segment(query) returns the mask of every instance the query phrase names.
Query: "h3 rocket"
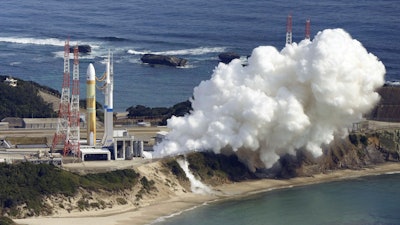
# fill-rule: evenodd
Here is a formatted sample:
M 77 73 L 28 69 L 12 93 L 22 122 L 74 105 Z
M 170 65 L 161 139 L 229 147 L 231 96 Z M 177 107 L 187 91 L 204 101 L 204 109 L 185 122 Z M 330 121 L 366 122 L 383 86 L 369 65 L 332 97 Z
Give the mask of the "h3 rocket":
M 96 97 L 95 70 L 93 64 L 90 63 L 87 69 L 86 78 L 87 89 L 86 94 L 87 114 L 86 118 L 87 122 L 87 144 L 90 146 L 94 146 L 96 142 Z
M 113 66 L 112 57 L 109 51 L 107 61 L 105 74 L 104 93 L 105 98 L 104 109 L 104 135 L 102 141 L 102 145 L 105 146 L 110 146 L 113 142 L 113 85 Z

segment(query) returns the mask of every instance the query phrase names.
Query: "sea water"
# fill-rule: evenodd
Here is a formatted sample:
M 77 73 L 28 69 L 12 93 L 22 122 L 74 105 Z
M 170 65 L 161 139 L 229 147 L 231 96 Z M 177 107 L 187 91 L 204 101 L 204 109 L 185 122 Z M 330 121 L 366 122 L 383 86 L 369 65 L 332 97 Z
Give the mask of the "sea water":
M 171 218 L 167 218 L 162 221 L 152 224 L 161 225 L 179 225 L 183 224 L 198 225 L 285 225 L 293 224 L 300 225 L 393 225 L 400 224 L 400 174 L 392 174 L 388 175 L 372 176 L 333 182 L 275 190 L 239 199 L 224 201 L 205 205 Z
M 218 53 L 230 51 L 236 52 L 246 58 L 254 48 L 263 45 L 271 45 L 280 50 L 285 46 L 286 20 L 289 13 L 293 18 L 293 42 L 299 42 L 305 37 L 305 20 L 311 19 L 311 36 L 324 29 L 333 28 L 343 28 L 363 44 L 368 51 L 376 55 L 385 65 L 387 70 L 386 81 L 400 80 L 399 69 L 400 47 L 398 43 L 400 32 L 397 21 L 400 14 L 400 5 L 397 0 L 378 1 L 374 0 L 353 1 L 343 0 L 300 1 L 290 0 L 251 1 L 235 0 L 204 1 L 190 0 L 181 1 L 175 0 L 164 2 L 153 0 L 137 0 L 119 1 L 99 0 L 93 1 L 79 0 L 75 1 L 39 0 L 1 0 L 0 8 L 0 74 L 37 82 L 60 91 L 62 86 L 63 66 L 63 49 L 64 41 L 69 38 L 71 45 L 80 44 L 89 44 L 93 49 L 92 53 L 80 55 L 80 75 L 81 93 L 86 93 L 85 82 L 85 74 L 88 63 L 94 63 L 98 78 L 105 70 L 105 58 L 109 49 L 113 52 L 115 80 L 114 91 L 114 111 L 125 111 L 128 107 L 140 104 L 153 107 L 160 106 L 171 106 L 192 97 L 193 90 L 201 81 L 209 79 L 218 63 Z M 145 65 L 141 63 L 140 58 L 144 53 L 151 53 L 172 55 L 188 59 L 189 64 L 182 68 L 175 68 Z M 98 91 L 98 102 L 103 103 L 102 92 Z

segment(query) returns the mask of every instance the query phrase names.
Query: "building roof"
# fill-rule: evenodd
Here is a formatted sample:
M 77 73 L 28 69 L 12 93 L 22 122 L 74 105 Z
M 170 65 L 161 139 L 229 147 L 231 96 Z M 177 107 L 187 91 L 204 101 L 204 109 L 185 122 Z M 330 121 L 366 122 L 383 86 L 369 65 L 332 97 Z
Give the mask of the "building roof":
M 18 117 L 7 117 L 3 119 L 2 118 L 1 122 L 7 122 L 9 123 L 9 127 L 22 127 L 23 125 L 23 119 Z
M 80 151 L 83 154 L 110 154 L 110 151 L 108 149 L 102 148 L 87 147 L 87 148 L 83 146 L 81 146 Z
M 58 118 L 24 118 L 22 119 L 25 125 L 26 124 L 43 124 L 47 123 L 45 124 L 54 123 L 52 124 L 58 123 Z

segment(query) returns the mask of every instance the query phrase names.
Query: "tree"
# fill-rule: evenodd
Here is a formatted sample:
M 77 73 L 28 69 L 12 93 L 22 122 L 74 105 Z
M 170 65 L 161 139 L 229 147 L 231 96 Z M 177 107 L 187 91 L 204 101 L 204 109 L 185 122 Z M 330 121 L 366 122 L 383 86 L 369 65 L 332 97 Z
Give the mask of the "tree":
M 51 117 L 56 115 L 52 108 L 51 104 L 47 103 L 38 95 L 39 91 L 39 87 L 31 82 L 26 82 L 18 79 L 18 85 L 15 87 L 10 86 L 4 82 L 0 82 L 0 119 L 7 117 L 33 117 L 40 118 Z

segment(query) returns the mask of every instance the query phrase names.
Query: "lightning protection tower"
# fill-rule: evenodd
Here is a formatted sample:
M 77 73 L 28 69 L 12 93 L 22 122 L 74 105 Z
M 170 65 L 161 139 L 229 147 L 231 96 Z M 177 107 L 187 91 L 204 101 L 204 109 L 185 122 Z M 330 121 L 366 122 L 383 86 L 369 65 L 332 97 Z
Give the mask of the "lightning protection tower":
M 310 19 L 308 19 L 306 20 L 305 33 L 305 39 L 311 40 L 310 39 L 310 35 L 311 37 L 310 32 L 311 32 L 310 28 L 311 30 L 310 25 Z
M 290 13 L 287 18 L 286 34 L 286 44 L 292 44 L 292 16 Z
M 59 108 L 59 116 L 58 120 L 57 129 L 53 139 L 52 146 L 51 150 L 53 151 L 59 142 L 63 142 L 64 146 L 64 150 L 68 145 L 68 141 L 70 110 L 70 74 L 69 55 L 70 51 L 69 44 L 69 40 L 66 40 L 64 48 L 64 70 L 62 87 L 60 103 Z M 65 150 L 64 153 L 65 155 Z
M 79 55 L 78 44 L 74 48 L 74 56 L 73 73 L 72 88 L 70 116 L 70 122 L 69 135 L 68 133 L 67 138 L 68 145 L 64 147 L 64 155 L 66 155 L 71 151 L 75 155 L 80 155 L 80 142 L 79 144 L 80 136 L 80 121 L 79 98 L 79 58 L 78 60 Z

